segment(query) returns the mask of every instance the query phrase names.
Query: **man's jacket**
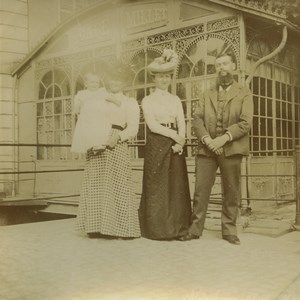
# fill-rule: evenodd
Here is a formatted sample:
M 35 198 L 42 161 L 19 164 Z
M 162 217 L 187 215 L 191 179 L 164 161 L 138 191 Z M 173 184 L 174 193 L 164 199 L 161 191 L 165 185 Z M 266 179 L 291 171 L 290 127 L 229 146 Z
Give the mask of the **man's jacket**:
M 236 154 L 249 155 L 249 132 L 251 127 L 253 116 L 253 102 L 252 95 L 248 88 L 241 85 L 234 81 L 226 95 L 225 103 L 223 109 L 223 122 L 224 134 L 227 130 L 232 136 L 232 141 L 227 142 L 223 147 L 225 156 L 231 156 Z M 207 135 L 214 139 L 216 136 L 217 108 L 218 94 L 216 85 L 215 87 L 208 90 L 201 95 L 199 101 L 198 106 L 195 111 L 193 123 L 192 122 L 197 137 L 199 141 L 198 150 L 198 154 L 210 156 L 215 155 L 202 142 L 202 138 Z

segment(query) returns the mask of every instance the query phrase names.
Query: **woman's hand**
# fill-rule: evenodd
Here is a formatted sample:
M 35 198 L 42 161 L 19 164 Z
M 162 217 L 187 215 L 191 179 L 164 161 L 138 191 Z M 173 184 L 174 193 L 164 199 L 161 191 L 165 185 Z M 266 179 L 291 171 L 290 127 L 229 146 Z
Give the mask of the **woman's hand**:
M 183 147 L 179 144 L 178 143 L 176 144 L 173 146 L 172 145 L 173 153 L 178 153 L 180 156 L 183 152 Z
M 117 133 L 117 135 L 112 136 L 108 139 L 107 146 L 109 149 L 113 149 L 117 144 L 120 139 L 120 137 Z
M 180 146 L 184 146 L 185 142 L 185 138 L 180 136 L 180 135 L 177 134 L 174 138 L 174 140 L 176 143 L 182 145 Z

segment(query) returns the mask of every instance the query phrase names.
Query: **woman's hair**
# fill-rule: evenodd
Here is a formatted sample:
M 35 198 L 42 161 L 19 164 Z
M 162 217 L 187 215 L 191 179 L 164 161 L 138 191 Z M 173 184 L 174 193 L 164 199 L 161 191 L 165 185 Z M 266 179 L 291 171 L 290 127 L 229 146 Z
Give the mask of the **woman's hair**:
M 115 62 L 105 63 L 105 75 L 106 73 L 105 80 L 106 82 L 110 80 L 115 80 L 123 82 L 126 85 L 130 84 L 133 78 L 133 73 L 129 65 L 125 64 L 119 61 Z
M 93 78 L 97 78 L 100 82 L 100 78 L 96 73 L 92 72 L 89 72 L 85 73 L 83 77 L 84 81 L 90 80 L 88 79 L 92 77 Z

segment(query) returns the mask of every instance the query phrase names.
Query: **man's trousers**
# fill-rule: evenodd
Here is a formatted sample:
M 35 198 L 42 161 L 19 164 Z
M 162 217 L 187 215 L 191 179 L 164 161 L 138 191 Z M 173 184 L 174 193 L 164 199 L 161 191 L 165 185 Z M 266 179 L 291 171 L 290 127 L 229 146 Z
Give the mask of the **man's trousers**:
M 222 226 L 222 235 L 237 235 L 236 223 L 240 207 L 240 190 L 241 185 L 240 180 L 242 155 L 237 155 L 226 157 L 222 154 L 217 156 L 209 157 L 201 155 L 196 155 L 196 177 L 193 205 L 192 223 L 190 227 L 189 232 L 194 235 L 201 236 L 203 231 L 208 206 L 208 202 L 211 194 L 212 188 L 215 182 L 216 174 L 218 167 L 220 168 L 221 177 L 223 186 L 223 192 L 224 196 L 222 204 L 221 222 Z

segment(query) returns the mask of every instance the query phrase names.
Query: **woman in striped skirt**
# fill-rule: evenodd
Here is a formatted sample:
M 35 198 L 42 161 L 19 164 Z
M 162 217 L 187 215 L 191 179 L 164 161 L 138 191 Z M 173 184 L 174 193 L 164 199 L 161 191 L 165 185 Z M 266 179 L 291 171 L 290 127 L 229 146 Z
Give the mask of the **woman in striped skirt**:
M 77 229 L 86 233 L 90 237 L 102 237 L 135 238 L 140 236 L 140 232 L 138 216 L 138 204 L 134 193 L 130 163 L 130 156 L 127 141 L 135 136 L 138 132 L 139 118 L 139 108 L 135 99 L 127 97 L 121 92 L 125 85 L 124 80 L 127 76 L 124 69 L 116 69 L 111 71 L 106 82 L 106 102 L 107 116 L 111 124 L 111 131 L 107 142 L 107 146 L 105 150 L 94 148 L 88 150 L 84 174 L 83 185 L 80 199 L 76 225 Z
M 171 50 L 165 50 L 162 57 L 158 58 L 148 66 L 149 71 L 153 74 L 153 80 L 155 84 L 155 91 L 151 94 L 143 99 L 142 104 L 143 111 L 148 130 L 147 140 L 145 148 L 143 187 L 142 197 L 139 211 L 142 236 L 150 239 L 163 240 L 178 239 L 186 234 L 189 228 L 191 212 L 191 202 L 185 157 L 183 153 L 183 148 L 185 141 L 185 123 L 183 109 L 180 99 L 176 96 L 169 93 L 167 88 L 171 85 L 172 74 L 176 66 L 177 60 L 177 55 Z

